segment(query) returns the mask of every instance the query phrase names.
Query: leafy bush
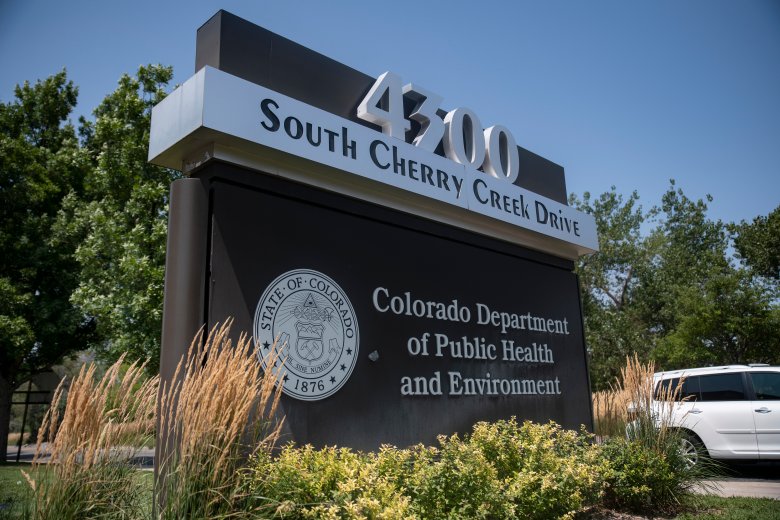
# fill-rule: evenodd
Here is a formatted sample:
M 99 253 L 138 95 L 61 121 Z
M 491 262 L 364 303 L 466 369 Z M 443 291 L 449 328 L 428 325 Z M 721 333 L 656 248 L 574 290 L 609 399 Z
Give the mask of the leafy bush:
M 556 424 L 519 423 L 514 419 L 476 424 L 469 436 L 440 436 L 436 447 L 416 446 L 405 450 L 385 445 L 376 453 L 361 453 L 345 448 L 286 447 L 274 452 L 281 424 L 273 419 L 281 391 L 270 371 L 261 377 L 260 366 L 245 336 L 232 346 L 228 324 L 213 329 L 204 343 L 199 336 L 179 366 L 173 384 L 162 389 L 159 419 L 171 436 L 163 440 L 168 455 L 159 459 L 159 477 L 152 487 L 150 473 L 139 474 L 131 464 L 132 447 L 142 445 L 154 426 L 158 380 L 142 378 L 143 366 L 132 365 L 125 370 L 120 361 L 97 379 L 94 366 L 87 368 L 72 382 L 65 408 L 51 407 L 38 438 L 51 441 L 44 452 L 42 445 L 28 480 L 32 491 L 28 509 L 35 518 L 148 518 L 153 497 L 157 500 L 156 518 L 426 519 L 517 518 L 531 519 L 570 518 L 586 507 L 600 503 L 614 508 L 636 511 L 671 509 L 692 484 L 710 471 L 706 464 L 691 465 L 680 450 L 681 431 L 659 424 L 647 407 L 640 407 L 627 439 L 621 434 L 599 445 L 589 433 L 566 430 Z M 649 368 L 636 364 L 624 376 L 624 390 L 646 400 Z M 245 431 L 248 420 L 257 413 L 254 431 Z M 43 465 L 40 455 L 49 455 L 56 464 Z M 60 387 L 54 403 L 64 395 Z
M 450 437 L 439 436 L 439 449 L 419 446 L 413 451 L 413 466 L 406 492 L 412 499 L 412 508 L 420 518 L 443 518 L 458 519 L 506 517 L 509 512 L 506 508 L 507 504 L 502 495 L 502 486 L 496 470 L 481 450 L 476 446 L 454 435 Z
M 347 448 L 326 448 L 318 450 L 309 445 L 299 448 L 287 445 L 274 460 L 265 450 L 257 453 L 253 458 L 248 480 L 254 510 L 263 517 L 274 518 L 306 519 L 313 518 L 366 518 L 387 519 L 408 518 L 412 516 L 409 509 L 409 499 L 400 494 L 391 481 L 375 469 L 376 456 L 354 452 Z
M 583 507 L 597 502 L 601 494 L 603 474 L 606 466 L 600 457 L 599 447 L 593 443 L 590 435 L 563 429 L 553 422 L 543 425 L 527 421 L 519 426 L 514 418 L 510 420 L 477 424 L 470 439 L 471 444 L 478 447 L 496 470 L 501 481 L 504 500 L 511 505 L 512 516 L 531 519 L 568 518 Z
M 604 455 L 609 462 L 610 466 L 606 476 L 605 502 L 608 506 L 622 510 L 626 509 L 638 512 L 653 509 L 666 509 L 678 501 L 687 481 L 687 470 L 678 449 L 672 445 L 667 452 L 657 450 L 638 440 L 629 440 L 616 437 L 603 445 Z
M 585 506 L 596 503 L 602 492 L 602 475 L 608 471 L 599 455 L 600 449 L 589 436 L 566 430 L 555 424 L 540 425 L 527 422 L 521 425 L 513 419 L 490 424 L 478 423 L 470 436 L 440 436 L 437 447 L 417 446 L 407 450 L 385 446 L 376 454 L 357 453 L 347 449 L 286 446 L 275 458 L 262 451 L 255 457 L 249 475 L 250 489 L 259 511 L 270 517 L 299 518 L 419 518 L 423 519 L 520 518 L 568 518 Z

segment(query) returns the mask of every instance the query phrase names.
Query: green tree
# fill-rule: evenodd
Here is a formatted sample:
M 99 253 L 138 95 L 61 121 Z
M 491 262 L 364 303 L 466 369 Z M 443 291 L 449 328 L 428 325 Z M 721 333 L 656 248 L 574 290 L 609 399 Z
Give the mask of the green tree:
M 770 291 L 765 284 L 759 282 L 746 270 L 730 268 L 709 277 L 700 285 L 692 285 L 681 292 L 678 304 L 679 322 L 672 332 L 660 340 L 655 356 L 664 367 L 680 367 L 756 363 L 780 363 L 780 310 L 772 304 L 773 299 Z
M 615 191 L 614 185 L 611 190 L 594 199 L 587 191 L 581 200 L 574 196 L 570 197 L 570 204 L 585 212 L 593 215 L 596 221 L 600 249 L 598 253 L 580 258 L 575 269 L 581 281 L 586 340 L 588 348 L 591 378 L 594 389 L 599 390 L 606 388 L 614 381 L 627 356 L 639 351 L 643 359 L 648 359 L 650 352 L 650 344 L 646 325 L 637 312 L 636 293 L 640 280 L 638 274 L 645 272 L 650 258 L 649 245 L 641 233 L 641 226 L 654 214 L 656 210 L 644 211 L 639 202 L 639 195 L 635 192 L 626 199 Z
M 70 194 L 77 196 L 81 193 L 85 174 L 89 167 L 88 159 L 80 149 L 73 126 L 65 123 L 77 101 L 77 89 L 63 71 L 33 85 L 26 83 L 15 88 L 15 100 L 7 104 L 0 103 L 0 249 L 4 252 L 0 257 L 0 449 L 6 450 L 12 393 L 17 386 L 34 374 L 48 369 L 68 354 L 87 346 L 92 338 L 93 324 L 70 300 L 77 285 L 77 264 L 74 257 L 75 241 L 52 232 L 64 199 Z
M 757 216 L 751 224 L 744 221 L 737 225 L 733 225 L 729 228 L 734 234 L 734 245 L 740 257 L 759 274 L 776 281 L 780 281 L 780 205 L 766 216 Z
M 778 309 L 771 285 L 757 278 L 756 271 L 765 274 L 765 270 L 749 271 L 731 262 L 728 253 L 729 229 L 744 229 L 744 237 L 761 236 L 763 241 L 753 250 L 762 253 L 756 257 L 759 263 L 769 257 L 764 254 L 771 249 L 771 238 L 766 234 L 771 222 L 766 218 L 757 218 L 754 226 L 729 226 L 706 217 L 707 205 L 702 201 L 692 202 L 673 186 L 663 198 L 664 223 L 655 232 L 656 238 L 662 243 L 661 258 L 646 278 L 645 317 L 657 336 L 657 349 L 654 355 L 661 368 L 666 369 L 705 365 L 780 361 L 780 333 L 778 329 Z
M 149 359 L 149 371 L 157 371 L 159 360 L 169 190 L 171 182 L 180 175 L 175 171 L 151 165 L 147 161 L 151 113 L 151 108 L 165 97 L 165 87 L 172 78 L 172 68 L 157 65 L 141 66 L 135 77 L 123 74 L 116 90 L 107 96 L 94 112 L 95 123 L 82 122 L 81 132 L 85 149 L 94 164 L 85 182 L 86 188 L 83 197 L 69 197 L 61 226 L 64 235 L 82 237 L 75 256 L 81 268 L 79 283 L 72 300 L 96 319 L 97 330 L 102 339 L 98 352 L 104 359 L 115 360 L 122 352 L 129 352 L 132 358 Z
M 700 290 L 709 279 L 726 271 L 729 266 L 727 254 L 728 238 L 723 222 L 711 220 L 707 215 L 707 203 L 703 200 L 692 201 L 671 180 L 669 189 L 664 193 L 659 211 L 659 222 L 649 234 L 648 241 L 652 256 L 642 272 L 637 274 L 641 281 L 637 289 L 641 318 L 655 338 L 653 343 L 674 331 L 683 315 L 680 311 L 679 301 L 694 288 Z M 708 195 L 707 201 L 712 201 Z
M 636 353 L 644 360 L 655 359 L 660 370 L 726 363 L 780 362 L 780 317 L 774 284 L 755 276 L 755 272 L 736 265 L 728 255 L 729 227 L 708 217 L 706 200 L 691 200 L 673 182 L 664 194 L 660 206 L 645 212 L 639 207 L 637 193 L 625 200 L 613 190 L 593 200 L 587 192 L 581 201 L 572 196 L 572 204 L 596 217 L 601 251 L 578 261 L 577 270 L 582 284 L 586 339 L 589 351 L 591 378 L 594 389 L 601 390 L 612 381 L 628 355 Z M 746 235 L 756 229 L 751 226 Z

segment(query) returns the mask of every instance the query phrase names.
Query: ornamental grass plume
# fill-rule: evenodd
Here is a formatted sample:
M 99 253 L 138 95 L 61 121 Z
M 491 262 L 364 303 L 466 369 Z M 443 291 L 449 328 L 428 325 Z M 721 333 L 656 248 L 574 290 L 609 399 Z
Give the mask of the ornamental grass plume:
M 667 445 L 671 441 L 678 445 L 680 432 L 673 428 L 673 406 L 667 405 L 680 400 L 683 377 L 676 386 L 654 388 L 654 381 L 655 365 L 652 361 L 644 364 L 639 361 L 637 354 L 632 358 L 627 358 L 625 367 L 621 369 L 621 376 L 617 386 L 617 391 L 627 396 L 632 418 L 628 431 L 630 437 L 640 439 L 648 445 L 654 445 L 660 450 L 665 450 Z M 668 403 L 664 406 L 656 406 L 656 403 Z
M 631 398 L 628 392 L 621 388 L 617 388 L 611 384 L 610 389 L 592 393 L 592 400 L 594 419 L 594 433 L 601 439 L 612 436 L 619 435 L 624 435 L 625 428 L 629 420 L 628 413 Z
M 246 484 L 242 470 L 248 457 L 260 450 L 271 450 L 280 436 L 282 421 L 275 418 L 282 388 L 272 370 L 263 371 L 250 338 L 243 333 L 234 346 L 229 336 L 232 320 L 220 326 L 215 326 L 203 342 L 203 330 L 193 340 L 187 356 L 181 360 L 170 383 L 163 386 L 160 393 L 160 444 L 165 448 L 158 464 L 158 476 L 155 489 L 160 518 L 217 518 L 248 515 Z M 271 350 L 265 366 L 273 366 L 277 360 L 276 348 Z
M 592 398 L 595 433 L 602 439 L 609 437 L 626 435 L 626 426 L 639 424 L 644 428 L 655 429 L 652 407 L 653 395 L 653 377 L 655 370 L 654 362 L 641 363 L 636 353 L 633 357 L 626 357 L 626 365 L 620 370 L 620 374 L 607 390 L 593 393 Z M 668 421 L 662 425 L 664 435 L 668 427 Z M 679 389 L 668 389 L 673 392 Z
M 144 376 L 145 365 L 136 363 L 126 366 L 122 355 L 101 377 L 97 376 L 95 363 L 84 365 L 68 387 L 63 410 L 62 401 L 66 394 L 65 378 L 57 388 L 51 406 L 41 425 L 31 471 L 24 474 L 32 490 L 31 515 L 35 519 L 93 518 L 139 518 L 149 513 L 149 493 L 133 464 L 133 459 L 139 448 L 150 443 L 153 438 L 159 378 Z

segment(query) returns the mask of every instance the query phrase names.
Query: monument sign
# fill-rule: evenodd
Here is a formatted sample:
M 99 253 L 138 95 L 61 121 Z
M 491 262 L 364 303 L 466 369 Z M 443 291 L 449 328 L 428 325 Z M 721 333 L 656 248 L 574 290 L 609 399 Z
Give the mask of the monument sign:
M 468 108 L 442 109 L 441 97 L 388 71 L 374 79 L 221 10 L 198 31 L 196 73 L 153 110 L 149 157 L 152 162 L 184 171 L 187 176 L 172 185 L 161 372 L 168 379 L 196 330 L 234 317 L 234 330 L 252 333 L 260 356 L 275 348 L 282 352 L 276 365 L 263 368 L 279 374 L 287 433 L 296 442 L 373 449 L 384 443 L 400 445 L 434 441 L 437 434 L 468 431 L 474 422 L 510 417 L 557 422 L 572 428 L 592 424 L 581 307 L 573 260 L 598 248 L 594 219 L 567 205 L 563 168 L 518 146 L 510 128 L 497 124 L 484 128 L 477 114 Z

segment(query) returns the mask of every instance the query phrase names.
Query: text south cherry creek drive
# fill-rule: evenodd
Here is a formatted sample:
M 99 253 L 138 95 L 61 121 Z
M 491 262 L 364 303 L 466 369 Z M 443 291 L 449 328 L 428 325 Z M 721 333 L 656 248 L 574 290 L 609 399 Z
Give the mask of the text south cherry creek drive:
M 456 163 L 479 170 L 498 180 L 513 184 L 520 174 L 519 154 L 515 140 L 510 130 L 501 125 L 494 125 L 482 131 L 478 116 L 468 108 L 460 107 L 450 111 L 442 119 L 437 113 L 442 97 L 411 83 L 401 88 L 401 78 L 389 71 L 380 76 L 358 106 L 356 117 L 380 126 L 384 134 L 406 142 L 411 120 L 420 123 L 420 132 L 409 141 L 416 147 L 432 153 L 441 142 L 445 157 Z M 484 180 L 476 178 L 470 186 L 475 202 L 528 221 L 534 219 L 537 223 L 577 237 L 581 236 L 580 222 L 562 212 L 549 209 L 542 200 L 533 200 L 533 209 L 522 194 L 513 196 L 490 188 Z M 271 133 L 283 130 L 293 140 L 305 138 L 312 147 L 326 145 L 331 153 L 339 151 L 346 157 L 357 158 L 357 143 L 349 138 L 348 128 L 329 129 L 308 121 L 302 121 L 292 115 L 280 116 L 275 112 L 281 107 L 272 98 L 266 98 L 261 101 L 261 110 L 265 118 L 260 125 Z M 458 199 L 463 196 L 464 179 L 459 176 L 416 160 L 403 157 L 396 146 L 390 146 L 382 140 L 373 140 L 368 149 L 372 163 L 380 170 L 388 171 L 455 194 Z M 403 96 L 413 99 L 417 104 L 407 118 L 403 112 Z

